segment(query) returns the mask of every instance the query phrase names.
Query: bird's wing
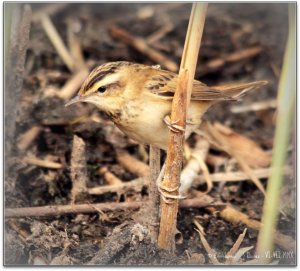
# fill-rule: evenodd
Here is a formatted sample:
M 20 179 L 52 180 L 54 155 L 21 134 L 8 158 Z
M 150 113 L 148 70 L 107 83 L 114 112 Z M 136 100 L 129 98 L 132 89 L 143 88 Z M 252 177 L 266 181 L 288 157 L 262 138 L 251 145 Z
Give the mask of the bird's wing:
M 178 77 L 175 73 L 165 72 L 160 70 L 158 73 L 148 79 L 145 85 L 145 90 L 152 94 L 153 94 L 163 99 L 173 99 L 174 93 L 175 93 Z M 207 101 L 214 100 L 232 100 L 233 98 L 225 94 L 224 92 L 211 88 L 199 81 L 194 80 L 193 89 L 192 93 L 191 100 Z
M 192 93 L 191 100 L 200 101 L 213 101 L 232 100 L 236 100 L 248 91 L 262 86 L 268 83 L 266 81 L 259 81 L 248 83 L 236 83 L 224 85 L 220 86 L 210 87 L 200 81 L 194 80 Z M 158 72 L 150 76 L 145 85 L 146 90 L 151 93 L 161 98 L 166 99 L 173 99 L 176 88 L 178 77 L 176 74 L 161 70 L 156 71 Z

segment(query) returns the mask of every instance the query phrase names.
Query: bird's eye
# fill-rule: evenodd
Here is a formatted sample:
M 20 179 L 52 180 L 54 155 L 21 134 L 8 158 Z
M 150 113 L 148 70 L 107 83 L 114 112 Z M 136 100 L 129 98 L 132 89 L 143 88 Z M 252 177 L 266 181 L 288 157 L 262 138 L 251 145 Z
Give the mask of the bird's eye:
M 106 86 L 102 86 L 98 88 L 98 92 L 100 93 L 104 93 L 106 90 Z

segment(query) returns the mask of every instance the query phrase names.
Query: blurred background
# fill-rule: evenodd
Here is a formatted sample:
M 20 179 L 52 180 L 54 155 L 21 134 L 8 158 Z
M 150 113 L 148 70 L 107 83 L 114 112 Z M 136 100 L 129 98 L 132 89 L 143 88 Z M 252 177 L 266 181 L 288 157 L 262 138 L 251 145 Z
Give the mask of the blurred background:
M 21 6 L 5 3 L 6 43 L 5 89 L 6 109 L 6 155 L 5 206 L 10 208 L 62 204 L 69 204 L 71 196 L 72 182 L 70 175 L 70 164 L 73 135 L 78 135 L 86 141 L 87 187 L 94 187 L 107 183 L 100 169 L 104 167 L 125 182 L 132 180 L 138 176 L 127 170 L 118 162 L 117 155 L 119 149 L 125 149 L 138 160 L 148 163 L 147 148 L 140 146 L 118 130 L 107 117 L 92 106 L 81 104 L 66 109 L 63 104 L 75 95 L 86 76 L 93 68 L 106 62 L 123 60 L 151 65 L 159 64 L 162 68 L 176 72 L 180 63 L 191 8 L 191 4 L 180 3 L 130 4 L 109 3 L 87 4 L 60 3 L 52 4 L 31 3 L 25 15 Z M 233 103 L 225 102 L 214 106 L 204 115 L 207 121 L 217 121 L 254 141 L 264 151 L 270 154 L 272 150 L 275 122 L 277 89 L 288 32 L 288 9 L 286 3 L 217 3 L 210 3 L 208 9 L 195 78 L 211 86 L 231 82 L 249 82 L 257 80 L 267 80 L 269 84 L 258 90 L 248 93 L 241 101 Z M 7 219 L 5 233 L 5 260 L 7 264 L 49 263 L 66 251 L 62 242 L 68 242 L 67 259 L 58 264 L 86 263 L 90 260 L 112 228 L 130 217 L 131 212 L 115 212 L 106 220 L 100 219 L 100 214 L 72 215 L 42 219 L 35 218 Z M 200 215 L 207 230 L 208 241 L 223 252 L 230 248 L 243 228 L 239 225 L 233 225 L 201 209 L 186 209 L 179 212 L 179 226 L 185 241 L 179 245 L 179 251 L 202 251 L 191 221 L 195 215 Z M 215 185 L 211 195 L 227 203 L 233 204 L 252 218 L 260 220 L 263 196 L 251 181 Z M 23 39 L 27 51 L 22 72 L 19 77 L 21 82 L 12 78 L 14 68 L 7 55 L 15 50 L 12 40 L 8 41 L 14 31 L 8 27 L 15 24 L 16 33 L 26 34 L 26 30 L 22 29 L 22 20 L 16 21 L 17 17 L 30 19 L 30 31 L 29 40 Z M 283 194 L 285 215 L 280 218 L 279 228 L 286 234 L 295 236 L 294 176 L 286 176 Z M 123 194 L 109 193 L 85 197 L 81 202 L 119 202 L 141 200 L 145 194 L 136 194 L 131 191 Z M 257 232 L 250 228 L 244 242 L 248 245 L 256 244 Z M 288 164 L 293 165 L 294 140 L 291 140 Z M 282 259 L 280 263 L 291 264 L 291 259 Z M 212 155 L 221 155 L 220 151 L 210 150 Z M 192 136 L 189 143 L 192 147 L 195 140 Z M 210 165 L 211 172 L 217 172 L 216 168 Z M 20 89 L 16 94 L 11 94 L 13 89 Z M 259 109 L 251 105 L 259 103 Z M 38 164 L 41 159 L 47 164 Z M 152 52 L 158 52 L 158 57 Z

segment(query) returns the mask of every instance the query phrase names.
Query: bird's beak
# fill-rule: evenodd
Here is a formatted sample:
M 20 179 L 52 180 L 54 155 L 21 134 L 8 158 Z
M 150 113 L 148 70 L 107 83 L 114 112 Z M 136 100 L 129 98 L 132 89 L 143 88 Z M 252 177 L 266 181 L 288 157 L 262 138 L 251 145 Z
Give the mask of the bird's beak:
M 78 95 L 76 96 L 69 101 L 65 104 L 65 107 L 67 107 L 78 102 L 79 102 L 83 101 L 84 97 L 81 97 Z

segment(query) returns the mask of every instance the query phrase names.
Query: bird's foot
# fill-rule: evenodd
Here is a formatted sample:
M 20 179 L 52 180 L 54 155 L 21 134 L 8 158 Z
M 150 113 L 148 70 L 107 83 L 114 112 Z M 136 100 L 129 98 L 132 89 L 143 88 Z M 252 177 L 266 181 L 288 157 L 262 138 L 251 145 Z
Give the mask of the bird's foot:
M 179 125 L 177 125 L 178 121 L 179 120 L 175 121 L 172 122 L 170 116 L 168 115 L 166 115 L 163 120 L 164 120 L 164 121 L 170 130 L 176 133 L 181 132 L 185 132 L 185 128 Z
M 172 188 L 170 188 L 165 186 L 161 183 L 159 183 L 158 188 L 158 190 L 160 194 L 162 199 L 165 203 L 169 204 L 174 202 L 174 200 L 177 200 L 186 198 L 186 196 L 183 196 L 179 194 L 177 195 L 171 194 L 180 188 L 179 187 L 179 186 Z
M 165 171 L 165 164 L 164 164 L 158 177 L 156 181 L 156 184 L 159 192 L 163 201 L 169 204 L 173 202 L 177 199 L 183 199 L 187 197 L 180 194 L 178 195 L 171 194 L 173 193 L 180 188 L 179 187 L 179 186 L 172 188 L 166 187 L 162 182 Z

